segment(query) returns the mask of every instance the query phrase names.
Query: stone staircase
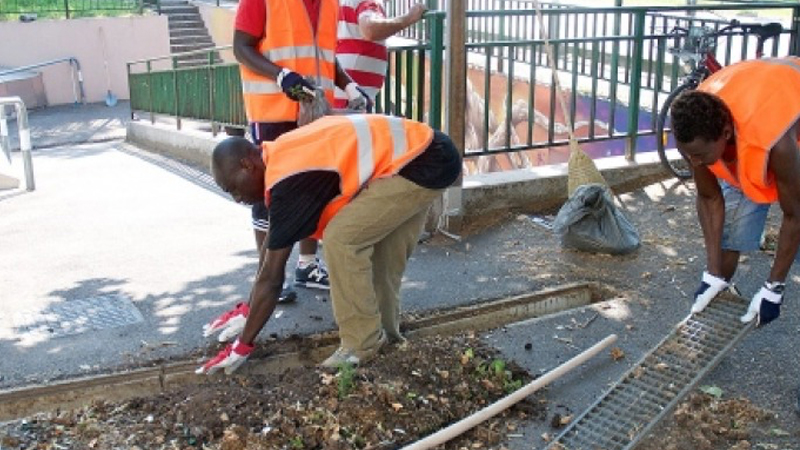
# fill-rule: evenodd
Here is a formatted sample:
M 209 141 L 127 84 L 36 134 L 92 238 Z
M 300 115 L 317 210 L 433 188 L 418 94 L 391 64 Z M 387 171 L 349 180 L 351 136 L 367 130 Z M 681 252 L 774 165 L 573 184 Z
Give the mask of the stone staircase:
M 171 53 L 175 54 L 211 48 L 214 44 L 205 26 L 197 6 L 190 4 L 188 0 L 161 0 L 161 14 L 168 17 Z M 199 53 L 192 55 L 180 56 L 177 60 L 177 67 L 187 67 L 207 65 L 209 61 L 209 53 Z M 213 52 L 214 63 L 222 62 L 218 52 Z

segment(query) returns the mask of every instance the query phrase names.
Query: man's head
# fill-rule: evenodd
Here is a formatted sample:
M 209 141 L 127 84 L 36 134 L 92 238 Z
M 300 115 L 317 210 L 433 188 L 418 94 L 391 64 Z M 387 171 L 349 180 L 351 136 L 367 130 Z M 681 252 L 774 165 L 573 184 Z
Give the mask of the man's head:
M 720 159 L 726 147 L 727 143 L 733 136 L 733 125 L 730 111 L 720 98 L 710 93 L 694 90 L 688 90 L 679 95 L 672 104 L 670 108 L 671 125 L 678 149 L 685 155 L 694 166 L 710 165 Z
M 229 137 L 218 144 L 215 148 L 212 155 L 212 173 L 216 182 L 224 191 L 228 193 L 239 203 L 254 204 L 264 200 L 264 179 L 265 165 L 261 157 L 261 150 L 249 141 L 240 137 Z

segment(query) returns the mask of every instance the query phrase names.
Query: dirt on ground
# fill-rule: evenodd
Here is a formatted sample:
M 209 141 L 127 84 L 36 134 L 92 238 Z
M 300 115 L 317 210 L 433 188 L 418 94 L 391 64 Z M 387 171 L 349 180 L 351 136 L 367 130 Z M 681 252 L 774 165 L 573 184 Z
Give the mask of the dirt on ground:
M 86 408 L 40 415 L 0 427 L 0 449 L 181 449 L 198 448 L 232 450 L 257 449 L 393 449 L 415 441 L 488 405 L 532 381 L 527 373 L 500 358 L 473 335 L 415 339 L 412 349 L 408 344 L 391 346 L 376 359 L 363 367 L 343 367 L 336 371 L 327 371 L 314 367 L 288 369 L 284 374 L 259 377 L 233 376 L 214 376 L 202 384 L 119 403 L 96 403 Z M 447 449 L 498 449 L 522 420 L 546 420 L 544 401 L 533 396 L 448 444 Z

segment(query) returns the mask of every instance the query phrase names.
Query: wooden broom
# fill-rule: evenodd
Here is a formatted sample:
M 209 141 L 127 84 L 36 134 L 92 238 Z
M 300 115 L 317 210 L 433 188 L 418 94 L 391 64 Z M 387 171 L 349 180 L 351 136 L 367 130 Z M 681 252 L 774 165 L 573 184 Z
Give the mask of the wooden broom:
M 591 158 L 580 148 L 576 139 L 571 118 L 566 106 L 565 94 L 561 87 L 551 44 L 548 37 L 548 33 L 545 29 L 543 15 L 538 0 L 533 1 L 540 28 L 540 36 L 544 41 L 545 49 L 552 73 L 553 79 L 569 136 L 570 157 L 568 163 L 568 196 L 572 195 L 577 188 L 582 185 L 595 183 L 609 186 L 605 180 Z M 534 84 L 536 80 L 531 80 Z

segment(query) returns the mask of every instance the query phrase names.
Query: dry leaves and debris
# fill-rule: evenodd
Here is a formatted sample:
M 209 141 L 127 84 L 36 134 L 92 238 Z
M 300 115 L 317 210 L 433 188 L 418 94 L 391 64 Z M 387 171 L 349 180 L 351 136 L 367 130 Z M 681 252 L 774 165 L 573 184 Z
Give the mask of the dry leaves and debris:
M 660 430 L 652 431 L 637 449 L 642 450 L 680 450 L 684 449 L 709 450 L 735 449 L 746 450 L 757 447 L 753 445 L 758 437 L 775 428 L 768 425 L 774 419 L 773 415 L 754 406 L 747 399 L 723 399 L 719 396 L 696 391 L 677 407 L 672 419 L 659 425 Z
M 364 368 L 345 368 L 336 373 L 325 372 L 314 367 L 290 369 L 280 375 L 215 377 L 200 385 L 167 392 L 155 397 L 139 398 L 118 404 L 98 403 L 80 410 L 55 412 L 0 427 L 0 446 L 3 450 L 78 448 L 115 449 L 183 449 L 196 448 L 230 450 L 261 449 L 393 449 L 421 438 L 486 406 L 529 382 L 530 378 L 524 371 L 500 359 L 473 336 L 420 338 L 403 347 L 392 348 Z M 529 400 L 481 425 L 450 444 L 446 448 L 497 448 L 516 427 L 518 420 L 530 419 L 545 420 L 545 402 Z

